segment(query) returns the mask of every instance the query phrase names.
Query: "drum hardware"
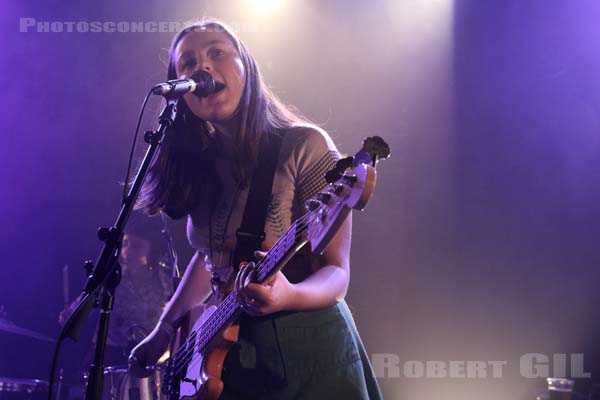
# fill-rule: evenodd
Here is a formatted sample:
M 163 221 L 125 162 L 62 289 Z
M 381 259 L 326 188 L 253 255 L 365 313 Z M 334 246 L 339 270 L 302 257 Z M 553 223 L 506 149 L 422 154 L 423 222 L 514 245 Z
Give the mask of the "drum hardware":
M 126 365 L 117 365 L 115 366 L 108 366 L 104 368 L 104 377 L 103 400 L 159 400 L 161 391 L 161 375 L 162 371 L 160 367 L 155 368 L 150 376 L 145 378 L 134 378 Z M 84 380 L 87 385 L 87 372 L 84 376 Z
M 5 318 L 0 317 L 0 331 L 11 333 L 39 340 L 51 342 L 55 342 L 55 340 L 49 337 L 34 331 L 26 328 L 20 327 L 13 322 Z
M 0 392 L 20 392 L 29 394 L 33 393 L 37 391 L 43 391 L 48 389 L 48 382 L 43 380 L 35 379 L 20 379 L 4 377 L 0 377 Z

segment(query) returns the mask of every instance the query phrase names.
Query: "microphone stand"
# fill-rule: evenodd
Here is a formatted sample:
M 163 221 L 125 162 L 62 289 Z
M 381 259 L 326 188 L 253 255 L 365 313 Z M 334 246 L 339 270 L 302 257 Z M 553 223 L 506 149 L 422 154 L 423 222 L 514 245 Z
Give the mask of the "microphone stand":
M 173 243 L 173 239 L 169 231 L 165 215 L 164 213 L 161 213 L 161 217 L 163 224 L 163 228 L 161 232 L 163 235 L 167 243 L 167 250 L 170 264 L 171 268 L 172 290 L 169 297 L 171 297 L 175 292 L 181 280 L 182 276 L 178 263 L 178 256 Z
M 99 306 L 101 315 L 97 330 L 94 360 L 89 369 L 85 400 L 98 400 L 102 399 L 104 354 L 111 311 L 115 300 L 115 293 L 121 277 L 121 268 L 117 261 L 121 246 L 124 229 L 133 209 L 149 167 L 158 148 L 168 131 L 173 125 L 176 113 L 176 100 L 168 102 L 160 114 L 158 130 L 145 132 L 144 140 L 150 145 L 146 153 L 130 190 L 122 205 L 116 223 L 110 228 L 100 228 L 98 232 L 98 238 L 105 243 L 95 264 L 91 261 L 86 261 L 85 266 L 88 278 L 82 294 L 81 301 L 66 323 L 59 337 L 59 343 L 68 337 L 77 342 L 84 323 L 88 316 L 92 306 Z M 96 300 L 101 295 L 101 301 Z
M 171 288 L 171 292 L 169 295 L 169 300 L 174 295 L 182 279 L 182 275 L 178 265 L 178 257 L 173 244 L 172 236 L 170 235 L 165 215 L 164 213 L 161 213 L 161 217 L 163 224 L 163 228 L 161 232 L 165 238 L 167 242 L 168 249 L 169 261 L 171 265 L 171 280 L 172 284 Z M 173 335 L 170 341 L 168 349 L 169 349 L 169 354 L 173 355 L 178 342 L 178 335 Z

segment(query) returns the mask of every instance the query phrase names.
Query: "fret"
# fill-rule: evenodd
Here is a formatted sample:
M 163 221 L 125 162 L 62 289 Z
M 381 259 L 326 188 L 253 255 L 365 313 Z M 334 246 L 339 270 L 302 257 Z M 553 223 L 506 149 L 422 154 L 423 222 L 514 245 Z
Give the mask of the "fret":
M 211 341 L 219 332 L 223 328 L 227 322 L 241 307 L 236 298 L 234 293 L 229 293 L 217 308 L 201 326 L 198 330 L 201 332 L 196 351 L 201 353 Z M 298 240 L 296 236 L 298 221 L 295 221 L 279 239 L 268 253 L 268 256 L 263 261 L 259 261 L 256 266 L 259 272 L 257 280 L 262 281 L 268 276 L 284 257 Z

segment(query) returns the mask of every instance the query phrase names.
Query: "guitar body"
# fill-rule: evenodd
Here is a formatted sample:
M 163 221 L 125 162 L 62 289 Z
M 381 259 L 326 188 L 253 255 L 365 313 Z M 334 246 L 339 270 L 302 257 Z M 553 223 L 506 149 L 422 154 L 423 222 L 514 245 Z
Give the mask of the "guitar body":
M 223 384 L 221 377 L 223 365 L 228 352 L 238 339 L 239 331 L 239 324 L 235 322 L 223 328 L 221 333 L 212 340 L 210 346 L 203 352 L 194 351 L 182 375 L 178 376 L 179 390 L 169 393 L 168 400 L 217 400 L 223 391 Z M 206 305 L 193 310 L 187 318 L 196 322 L 190 329 L 184 329 L 180 332 L 183 344 L 189 332 L 197 331 L 218 308 L 214 305 Z M 177 396 L 171 395 L 178 391 Z

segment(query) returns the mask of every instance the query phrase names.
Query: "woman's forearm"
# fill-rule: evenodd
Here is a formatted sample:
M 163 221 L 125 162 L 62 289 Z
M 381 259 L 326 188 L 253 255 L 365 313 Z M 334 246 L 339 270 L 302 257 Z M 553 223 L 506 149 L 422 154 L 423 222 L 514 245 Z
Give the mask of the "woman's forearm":
M 292 310 L 307 310 L 323 308 L 333 305 L 344 299 L 347 292 L 349 281 L 349 271 L 341 267 L 334 265 L 326 265 L 317 270 L 303 281 L 293 285 L 293 294 L 290 306 L 288 307 Z
M 209 274 L 205 267 L 204 259 L 204 255 L 197 251 L 192 258 L 176 291 L 167 305 L 159 320 L 164 321 L 172 326 L 188 311 L 203 300 L 210 291 L 210 285 Z
M 352 220 L 351 215 L 348 216 L 322 255 L 318 257 L 320 268 L 314 272 L 303 281 L 299 283 L 292 285 L 293 290 L 293 294 L 289 308 L 299 310 L 307 310 L 321 308 L 333 305 L 344 299 L 348 289 L 350 277 L 350 270 L 349 259 L 351 242 Z

